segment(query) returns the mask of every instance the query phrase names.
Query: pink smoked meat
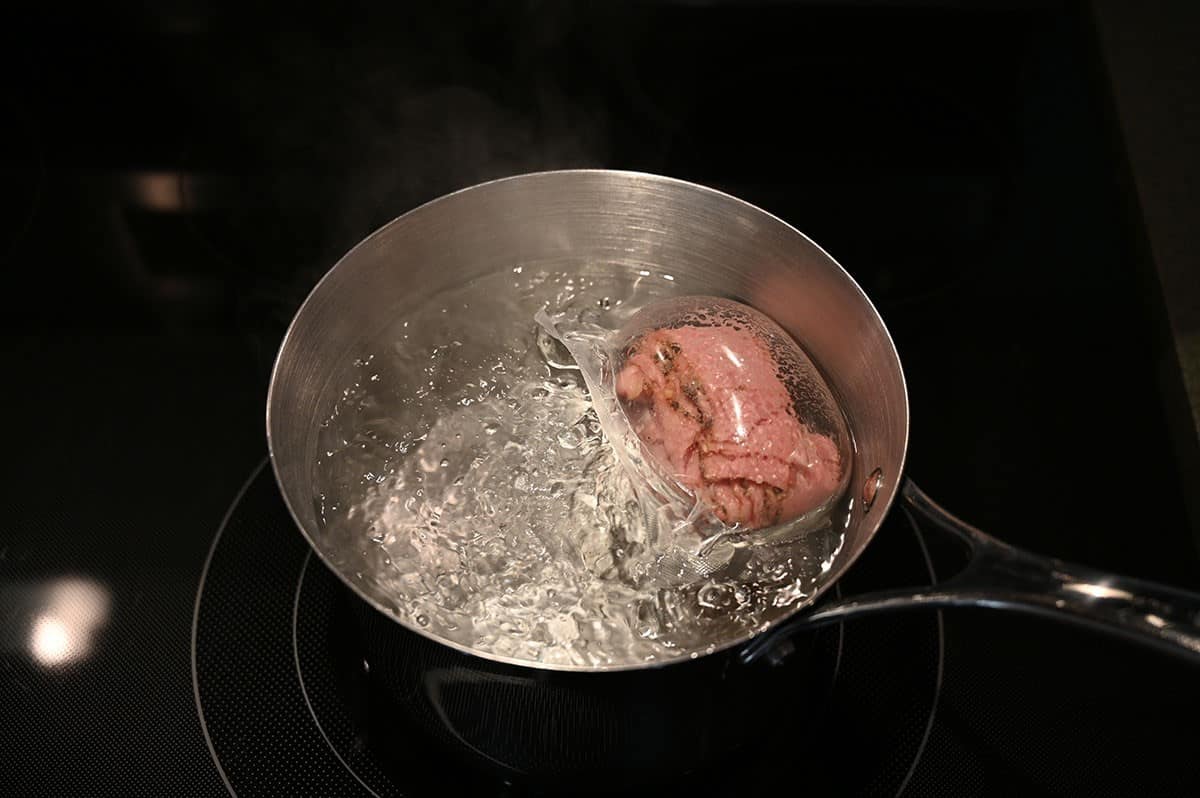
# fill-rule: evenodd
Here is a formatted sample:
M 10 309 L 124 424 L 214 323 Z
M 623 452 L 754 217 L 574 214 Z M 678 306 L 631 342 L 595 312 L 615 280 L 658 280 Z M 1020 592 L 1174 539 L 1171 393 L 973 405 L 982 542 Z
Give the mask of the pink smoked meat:
M 778 376 L 776 363 L 763 341 L 752 333 L 726 326 L 706 327 L 686 326 L 653 330 L 637 340 L 628 353 L 617 380 L 617 392 L 640 438 L 660 463 L 726 524 L 758 529 L 791 520 L 827 501 L 838 488 L 841 470 L 840 454 L 832 438 L 812 431 L 797 418 L 792 397 Z

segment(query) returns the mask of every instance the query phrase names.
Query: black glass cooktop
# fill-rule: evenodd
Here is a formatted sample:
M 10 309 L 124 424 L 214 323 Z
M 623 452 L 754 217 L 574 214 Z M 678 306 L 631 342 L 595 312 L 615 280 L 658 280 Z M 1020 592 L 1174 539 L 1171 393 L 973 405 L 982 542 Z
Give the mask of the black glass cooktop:
M 373 651 L 353 629 L 352 596 L 309 550 L 287 513 L 266 463 L 253 470 L 212 542 L 196 598 L 191 651 L 196 704 L 206 744 L 227 788 L 240 794 L 438 795 L 451 776 L 470 794 L 553 794 L 555 784 L 537 776 L 538 761 L 506 742 L 500 755 L 483 735 L 514 733 L 500 706 L 490 707 L 486 690 L 473 695 L 483 709 L 468 722 L 445 723 L 445 734 L 435 736 L 414 721 L 397 727 L 379 714 L 392 709 L 371 678 Z M 675 789 L 788 789 L 798 779 L 811 788 L 894 795 L 913 777 L 934 720 L 943 671 L 942 618 L 934 612 L 843 626 L 814 635 L 821 656 L 781 655 L 776 666 L 788 683 L 819 694 L 809 716 L 778 715 L 740 730 L 729 730 L 731 751 L 737 738 L 757 737 L 724 764 L 680 760 L 670 782 Z M 898 517 L 844 590 L 928 582 L 935 577 L 921 532 Z M 416 689 L 445 691 L 469 686 L 475 674 L 439 675 L 436 686 L 432 671 Z M 640 795 L 637 784 L 615 778 L 600 791 Z M 849 773 L 832 766 L 853 751 L 862 764 Z M 563 792 L 591 792 L 596 785 L 559 781 Z
M 676 2 L 635 4 L 504 3 L 471 10 L 401 4 L 388 11 L 353 4 L 281 21 L 199 3 L 167 4 L 133 15 L 60 16 L 28 11 L 3 26 L 0 161 L 9 202 L 0 224 L 6 473 L 0 545 L 0 795 L 429 795 L 460 786 L 484 796 L 556 791 L 472 754 L 503 726 L 485 692 L 460 744 L 380 720 L 382 701 L 346 613 L 353 599 L 312 556 L 283 513 L 265 457 L 262 416 L 268 368 L 288 319 L 316 280 L 354 242 L 411 206 L 479 180 L 535 169 L 595 165 L 659 172 L 724 188 L 789 220 L 829 250 L 863 284 L 891 329 L 906 368 L 913 414 L 909 474 L 952 510 L 1012 543 L 1079 562 L 1200 589 L 1196 520 L 1187 515 L 1168 395 L 1179 386 L 1161 347 L 1162 310 L 1087 14 L 1076 5 L 853 4 Z M 853 795 L 1196 794 L 1196 668 L 1050 622 L 972 610 L 861 621 L 821 633 L 821 667 L 783 661 L 779 673 L 821 696 L 810 717 L 773 727 L 724 763 L 664 764 L 662 776 L 691 791 L 816 791 Z M 849 591 L 944 576 L 948 564 L 897 514 L 842 586 Z

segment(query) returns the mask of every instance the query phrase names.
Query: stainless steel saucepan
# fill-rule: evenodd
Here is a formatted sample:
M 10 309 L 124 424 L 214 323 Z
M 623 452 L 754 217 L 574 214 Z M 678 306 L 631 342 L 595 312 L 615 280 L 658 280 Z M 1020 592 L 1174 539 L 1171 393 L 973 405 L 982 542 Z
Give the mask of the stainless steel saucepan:
M 910 413 L 901 363 L 883 321 L 864 292 L 828 253 L 787 223 L 739 199 L 705 187 L 665 177 L 619 171 L 587 170 L 528 174 L 474 186 L 426 204 L 384 226 L 348 253 L 320 282 L 299 311 L 283 343 L 271 380 L 267 419 L 271 458 L 286 504 L 316 553 L 355 593 L 398 625 L 406 622 L 385 611 L 390 598 L 365 569 L 359 552 L 321 535 L 313 478 L 320 420 L 327 416 L 339 388 L 336 365 L 353 361 L 391 321 L 439 291 L 522 262 L 556 263 L 567 269 L 597 262 L 633 272 L 651 266 L 677 275 L 690 292 L 729 297 L 755 306 L 783 326 L 819 363 L 850 422 L 857 449 L 851 483 L 856 502 L 827 587 L 856 562 L 895 503 L 966 544 L 972 555 L 966 568 L 950 581 L 931 587 L 838 599 L 807 611 L 819 592 L 758 636 L 713 640 L 712 650 L 751 663 L 776 647 L 780 638 L 814 626 L 871 612 L 963 605 L 1021 610 L 1083 624 L 1200 660 L 1200 595 L 1045 558 L 1005 545 L 942 510 L 903 475 Z M 589 668 L 507 661 L 516 667 L 585 670 Z M 435 639 L 438 643 L 472 655 L 455 642 Z M 434 633 L 413 624 L 410 632 L 428 637 Z

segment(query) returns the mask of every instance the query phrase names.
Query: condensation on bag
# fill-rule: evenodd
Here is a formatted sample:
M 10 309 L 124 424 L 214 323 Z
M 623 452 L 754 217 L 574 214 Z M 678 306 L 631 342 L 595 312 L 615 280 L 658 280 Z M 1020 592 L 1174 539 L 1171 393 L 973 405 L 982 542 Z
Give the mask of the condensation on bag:
M 819 525 L 845 487 L 851 467 L 851 440 L 842 414 L 821 374 L 798 344 L 771 319 L 744 304 L 713 297 L 683 297 L 653 303 L 639 310 L 619 331 L 540 312 L 537 322 L 569 351 L 585 380 L 598 418 L 623 467 L 630 472 L 643 511 L 660 542 L 704 554 L 720 541 L 786 539 Z

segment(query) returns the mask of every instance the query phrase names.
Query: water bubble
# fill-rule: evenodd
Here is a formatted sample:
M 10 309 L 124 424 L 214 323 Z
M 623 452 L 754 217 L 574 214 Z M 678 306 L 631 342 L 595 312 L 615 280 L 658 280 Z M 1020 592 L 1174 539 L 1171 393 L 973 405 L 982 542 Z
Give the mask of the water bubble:
M 572 426 L 562 431 L 557 437 L 558 445 L 565 449 L 574 449 L 578 448 L 586 436 L 579 426 Z
M 677 587 L 658 586 L 652 566 L 662 546 L 653 512 L 644 513 L 610 447 L 569 354 L 535 338 L 534 310 L 601 326 L 617 326 L 649 298 L 674 290 L 675 284 L 657 278 L 636 282 L 620 264 L 599 264 L 598 270 L 569 273 L 532 267 L 513 292 L 509 263 L 494 282 L 486 277 L 412 313 L 386 334 L 373 364 L 332 390 L 335 406 L 318 433 L 318 482 L 327 499 L 317 506 L 330 534 L 362 542 L 350 549 L 346 571 L 372 583 L 390 610 L 440 638 L 508 658 L 564 665 L 637 664 L 702 654 L 727 624 L 744 631 L 774 619 L 772 597 L 804 568 L 808 594 L 823 562 L 833 561 L 834 548 L 825 547 L 782 568 L 755 548 L 739 549 L 749 559 L 738 591 L 734 573 Z

